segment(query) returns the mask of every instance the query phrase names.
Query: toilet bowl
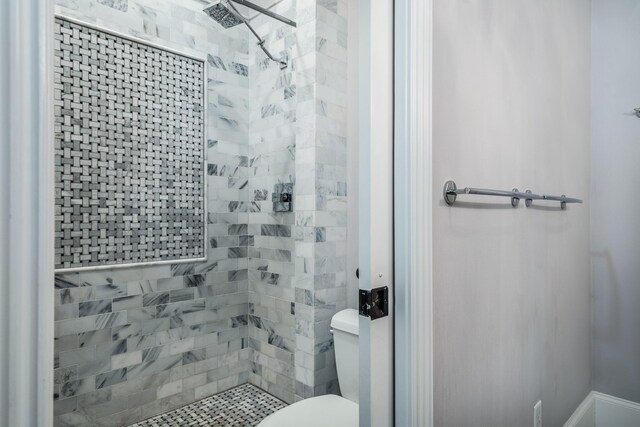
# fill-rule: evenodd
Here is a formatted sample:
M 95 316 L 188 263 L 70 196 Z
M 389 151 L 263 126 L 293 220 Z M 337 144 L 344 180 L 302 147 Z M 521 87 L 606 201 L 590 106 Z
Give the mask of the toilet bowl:
M 331 322 L 331 327 L 333 331 L 337 373 L 342 396 L 332 395 L 326 395 L 302 400 L 278 411 L 263 420 L 257 427 L 298 427 L 302 425 L 306 427 L 359 427 L 359 408 L 358 404 L 359 392 L 359 371 L 358 330 L 359 320 L 357 310 L 347 309 L 334 315 Z

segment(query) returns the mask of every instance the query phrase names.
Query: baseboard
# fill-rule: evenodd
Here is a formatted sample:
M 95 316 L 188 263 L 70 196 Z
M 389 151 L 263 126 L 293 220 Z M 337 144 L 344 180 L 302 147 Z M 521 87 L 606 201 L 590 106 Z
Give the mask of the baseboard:
M 593 391 L 589 393 L 564 425 L 564 427 L 635 427 L 640 426 L 640 403 L 637 403 L 601 393 Z
M 564 427 L 596 427 L 596 417 L 595 413 L 596 405 L 594 392 L 589 392 L 588 394 L 564 425 Z

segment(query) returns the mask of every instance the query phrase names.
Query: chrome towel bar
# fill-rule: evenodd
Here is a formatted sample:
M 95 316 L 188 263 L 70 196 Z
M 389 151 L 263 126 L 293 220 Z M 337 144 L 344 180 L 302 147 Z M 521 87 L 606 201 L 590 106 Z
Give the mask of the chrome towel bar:
M 516 188 L 510 191 L 474 188 L 467 187 L 458 189 L 454 181 L 450 180 L 445 182 L 443 190 L 443 198 L 448 205 L 454 205 L 458 195 L 479 195 L 488 196 L 509 197 L 511 200 L 511 204 L 514 208 L 518 206 L 520 199 L 524 199 L 527 207 L 532 206 L 534 200 L 538 200 L 555 201 L 560 202 L 561 209 L 566 209 L 566 203 L 582 203 L 581 199 L 567 197 L 564 195 L 560 196 L 542 195 L 535 194 L 528 190 L 521 192 Z

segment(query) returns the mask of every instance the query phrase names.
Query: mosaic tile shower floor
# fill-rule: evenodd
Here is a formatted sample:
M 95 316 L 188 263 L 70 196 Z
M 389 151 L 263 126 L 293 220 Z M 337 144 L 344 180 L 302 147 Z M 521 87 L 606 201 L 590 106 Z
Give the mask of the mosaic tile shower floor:
M 275 397 L 252 385 L 245 384 L 167 413 L 155 417 L 132 425 L 130 427 L 230 427 L 253 427 L 258 425 L 262 420 L 276 411 L 287 405 Z

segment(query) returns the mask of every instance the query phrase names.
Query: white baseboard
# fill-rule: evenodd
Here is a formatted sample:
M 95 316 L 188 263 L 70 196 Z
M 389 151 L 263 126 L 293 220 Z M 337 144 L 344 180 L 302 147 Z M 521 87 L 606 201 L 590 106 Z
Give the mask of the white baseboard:
M 596 404 L 594 396 L 594 392 L 590 392 L 580 404 L 564 425 L 564 427 L 596 427 L 596 417 L 595 412 Z
M 636 427 L 640 426 L 640 403 L 637 403 L 601 393 L 591 391 L 563 426 L 565 427 Z

